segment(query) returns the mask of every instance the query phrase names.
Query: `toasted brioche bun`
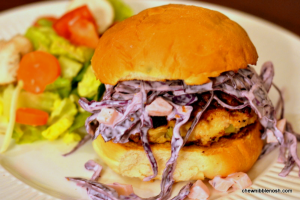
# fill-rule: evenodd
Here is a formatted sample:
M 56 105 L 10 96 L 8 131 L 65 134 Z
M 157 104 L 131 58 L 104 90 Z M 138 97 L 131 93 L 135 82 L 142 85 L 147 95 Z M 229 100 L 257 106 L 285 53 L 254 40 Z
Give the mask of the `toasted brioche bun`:
M 153 81 L 176 80 L 180 79 L 185 81 L 187 85 L 196 85 L 203 84 L 209 81 L 209 77 L 216 77 L 222 72 L 231 70 L 236 71 L 241 68 L 246 68 L 248 64 L 256 64 L 258 56 L 255 48 L 244 29 L 236 23 L 221 13 L 200 7 L 183 5 L 166 5 L 145 10 L 134 16 L 118 23 L 108 30 L 104 34 L 100 39 L 98 46 L 92 59 L 92 65 L 97 77 L 102 83 L 114 85 L 119 81 L 126 80 L 146 80 Z
M 225 177 L 230 174 L 236 172 L 247 172 L 254 164 L 261 152 L 263 146 L 263 142 L 260 137 L 261 124 L 257 121 L 255 124 L 242 130 L 248 132 L 243 137 L 235 139 L 229 138 L 221 138 L 218 142 L 214 143 L 209 147 L 202 147 L 194 145 L 183 147 L 180 151 L 174 175 L 173 177 L 176 182 L 183 181 L 204 179 L 205 177 L 211 179 L 218 175 Z M 113 143 L 113 141 L 105 142 L 100 135 L 96 140 L 93 141 L 93 146 L 95 150 L 105 163 L 113 170 L 119 174 L 130 177 L 137 177 L 142 179 L 152 174 L 151 166 L 142 146 L 136 143 L 131 142 L 124 144 Z M 166 163 L 170 156 L 171 150 L 170 143 L 166 143 L 162 144 L 152 144 L 151 148 L 158 164 L 158 174 L 154 179 L 161 179 L 162 173 Z

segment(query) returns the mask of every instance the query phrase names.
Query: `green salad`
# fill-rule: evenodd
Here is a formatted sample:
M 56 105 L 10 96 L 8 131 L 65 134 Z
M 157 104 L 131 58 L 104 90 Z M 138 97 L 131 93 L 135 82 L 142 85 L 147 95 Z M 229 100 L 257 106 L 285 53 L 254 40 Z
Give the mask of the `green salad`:
M 16 68 L 14 76 L 16 80 L 8 80 L 11 74 L 8 73 L 9 69 L 5 69 L 8 75 L 4 77 L 0 77 L 0 133 L 5 134 L 4 144 L 0 147 L 3 153 L 8 147 L 10 143 L 10 139 L 13 138 L 17 144 L 32 143 L 36 141 L 45 140 L 51 141 L 61 139 L 68 144 L 73 142 L 82 140 L 86 134 L 84 130 L 85 119 L 91 115 L 79 106 L 78 101 L 80 97 L 98 101 L 102 96 L 104 92 L 104 86 L 94 75 L 91 65 L 91 60 L 100 34 L 97 30 L 97 20 L 89 8 L 89 5 L 82 5 L 59 18 L 49 17 L 44 17 L 37 20 L 34 25 L 28 28 L 25 34 L 21 39 L 30 41 L 31 50 L 17 54 L 22 56 L 18 59 L 14 60 Z M 119 0 L 110 0 L 111 6 L 114 12 L 113 23 L 120 21 L 132 15 L 132 9 Z M 8 45 L 17 44 L 13 40 L 4 47 L 0 40 L 0 54 L 5 52 Z M 15 48 L 20 52 L 25 48 Z M 75 22 L 71 20 L 80 19 Z

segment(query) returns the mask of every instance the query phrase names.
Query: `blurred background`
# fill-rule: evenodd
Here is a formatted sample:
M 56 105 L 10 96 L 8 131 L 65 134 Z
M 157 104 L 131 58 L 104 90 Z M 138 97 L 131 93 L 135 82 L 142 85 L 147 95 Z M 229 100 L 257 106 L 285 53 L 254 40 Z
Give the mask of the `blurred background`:
M 283 27 L 300 36 L 300 0 L 202 0 L 202 2 L 206 2 L 228 7 L 248 13 L 264 19 L 272 22 Z M 43 1 L 45 0 L 0 0 L 0 12 L 14 7 L 23 5 L 35 2 Z

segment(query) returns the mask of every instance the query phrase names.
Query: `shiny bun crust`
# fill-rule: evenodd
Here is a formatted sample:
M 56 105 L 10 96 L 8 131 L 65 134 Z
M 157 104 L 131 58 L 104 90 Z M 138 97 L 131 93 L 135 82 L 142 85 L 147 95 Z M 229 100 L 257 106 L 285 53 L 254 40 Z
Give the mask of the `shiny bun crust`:
M 218 12 L 196 6 L 176 5 L 170 5 L 152 8 L 143 11 L 138 14 L 115 25 L 107 31 L 104 34 L 100 39 L 98 46 L 92 59 L 92 65 L 96 75 L 102 83 L 114 85 L 119 81 L 136 79 L 154 81 L 175 80 L 179 79 L 184 80 L 186 84 L 191 85 L 203 84 L 209 81 L 208 77 L 216 77 L 222 72 L 231 70 L 236 71 L 241 68 L 246 68 L 247 64 L 256 64 L 258 56 L 255 48 L 244 29 L 226 16 Z
M 249 129 L 247 134 L 241 138 L 233 139 L 222 138 L 219 142 L 214 143 L 209 147 L 201 147 L 194 145 L 190 146 L 186 146 L 180 151 L 174 175 L 173 177 L 176 182 L 182 181 L 197 180 L 207 178 L 211 179 L 218 175 L 220 175 L 224 177 L 235 172 L 246 172 L 253 166 L 261 152 L 263 146 L 263 142 L 260 137 L 261 126 L 257 121 L 253 128 Z M 129 177 L 136 177 L 142 179 L 152 174 L 151 166 L 145 153 L 141 145 L 131 142 L 124 144 L 117 144 L 112 142 L 112 141 L 105 143 L 100 135 L 96 140 L 93 141 L 93 146 L 95 150 L 104 162 L 117 173 Z M 163 144 L 157 144 L 151 145 L 152 150 L 158 164 L 158 176 L 155 178 L 161 180 L 161 176 L 166 163 L 170 156 L 170 143 Z

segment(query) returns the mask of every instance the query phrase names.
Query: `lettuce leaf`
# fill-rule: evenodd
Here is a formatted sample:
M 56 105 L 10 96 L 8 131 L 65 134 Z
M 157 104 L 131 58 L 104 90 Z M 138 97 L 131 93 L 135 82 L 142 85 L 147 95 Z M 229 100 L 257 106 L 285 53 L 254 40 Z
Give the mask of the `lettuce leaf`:
M 54 110 L 51 114 L 49 119 L 48 122 L 49 127 L 45 130 L 42 133 L 43 137 L 51 141 L 56 139 L 60 136 L 67 132 L 73 123 L 76 115 L 78 111 L 77 110 L 75 103 L 68 98 L 64 98 L 66 99 L 56 101 L 54 106 Z
M 72 82 L 72 86 L 73 84 L 76 88 L 77 87 L 77 83 L 81 81 L 82 80 L 84 75 L 91 64 L 91 62 L 87 62 L 85 63 L 84 63 L 82 68 L 77 75 L 77 76 L 74 77 Z
M 96 95 L 94 100 L 97 101 L 99 101 L 102 97 L 106 89 L 104 84 L 102 82 L 101 84 L 98 88 L 97 95 Z
M 58 59 L 58 60 L 60 64 L 61 70 L 61 74 L 62 78 L 68 79 L 71 80 L 77 75 L 83 66 L 83 64 L 76 61 L 65 56 L 60 56 Z
M 91 66 L 89 66 L 87 70 L 83 76 L 82 80 L 78 83 L 78 92 L 79 96 L 88 98 L 92 98 L 93 97 L 97 94 L 98 88 L 100 86 L 101 82 L 98 80 L 96 78 L 94 74 L 93 70 Z
M 54 109 L 49 118 L 48 123 L 50 125 L 54 124 L 57 121 L 61 118 L 67 117 L 70 116 L 75 117 L 78 111 L 76 107 L 76 104 L 68 98 L 64 98 L 66 99 L 56 101 L 54 105 Z
M 67 144 L 69 144 L 73 142 L 74 142 L 78 141 L 77 142 L 81 140 L 81 136 L 79 134 L 75 133 L 66 133 L 63 137 L 63 142 Z
M 53 22 L 47 19 L 43 18 L 39 19 L 38 19 L 36 23 L 40 26 L 47 27 L 52 27 L 53 23 Z
M 133 11 L 130 6 L 129 6 L 126 4 L 121 0 L 107 0 L 110 2 L 114 9 L 115 15 L 114 21 L 122 21 L 127 18 L 132 16 L 133 15 Z
M 35 50 L 40 50 L 48 52 L 56 56 L 65 56 L 69 58 L 73 59 L 82 63 L 89 61 L 90 61 L 92 56 L 94 52 L 94 50 L 90 48 L 82 46 L 76 46 L 72 44 L 67 40 L 64 38 L 57 35 L 55 31 L 52 27 L 42 26 L 44 27 L 31 27 L 26 31 L 25 35 L 33 44 Z
M 67 40 L 59 36 L 55 35 L 50 35 L 51 40 L 52 42 L 50 46 L 49 52 L 54 55 L 59 56 L 65 56 L 72 59 L 76 60 L 82 63 L 89 61 L 90 61 L 92 56 L 94 52 L 94 50 L 90 48 L 82 46 L 77 46 L 73 45 Z
M 46 129 L 46 126 L 34 126 L 18 124 L 16 122 L 14 129 L 12 138 L 15 139 L 16 143 L 19 144 L 32 143 L 39 140 L 43 140 L 45 139 L 42 135 L 41 133 Z
M 55 33 L 55 32 L 52 28 L 48 27 L 31 27 L 26 31 L 25 35 L 32 43 L 34 47 L 34 50 L 39 50 L 49 52 L 49 49 L 52 42 L 50 37 L 48 36 Z
M 68 131 L 71 133 L 72 132 L 73 132 L 82 127 L 84 127 L 85 123 L 85 121 L 91 114 L 89 112 L 83 111 L 85 112 L 79 113 L 77 114 L 74 121 L 72 125 L 69 129 Z
M 50 113 L 51 112 L 53 111 L 55 101 L 60 100 L 60 98 L 59 94 L 51 92 L 46 92 L 38 94 L 34 94 L 26 91 L 22 91 L 19 97 L 18 102 L 18 107 L 26 107 L 33 108 L 45 111 Z
M 46 87 L 45 91 L 54 92 L 52 93 L 57 93 L 59 94 L 61 98 L 65 98 L 69 96 L 71 91 L 71 80 L 65 78 L 59 77 L 58 77 L 54 82 L 46 86 Z
M 42 133 L 43 137 L 51 141 L 58 139 L 58 137 L 64 134 L 72 124 L 74 119 L 74 116 L 66 116 L 68 117 L 60 118 L 57 121 L 51 125 L 45 130 Z

